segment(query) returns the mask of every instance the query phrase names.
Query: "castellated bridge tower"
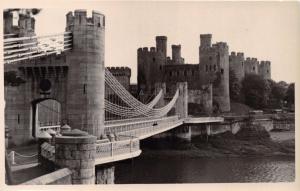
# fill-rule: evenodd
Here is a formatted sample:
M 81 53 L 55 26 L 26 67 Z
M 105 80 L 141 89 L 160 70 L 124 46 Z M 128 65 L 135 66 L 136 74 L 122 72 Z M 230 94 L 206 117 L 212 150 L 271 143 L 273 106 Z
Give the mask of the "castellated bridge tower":
M 213 84 L 213 103 L 215 108 L 222 112 L 230 111 L 230 107 L 229 84 L 229 62 L 228 47 L 226 43 L 222 42 L 217 43 L 212 45 L 211 42 L 212 34 L 201 34 L 200 37 L 199 58 L 199 68 L 200 82 L 202 85 L 209 84 Z
M 66 116 L 67 122 L 71 127 L 86 131 L 90 134 L 97 136 L 99 139 L 104 133 L 104 96 L 105 78 L 104 62 L 105 30 L 105 17 L 103 14 L 93 11 L 91 18 L 88 18 L 85 10 L 76 10 L 75 13 L 69 12 L 66 17 L 67 21 L 66 31 L 72 32 L 73 36 L 73 49 L 67 56 L 67 62 L 69 66 L 68 76 L 67 97 L 67 107 Z

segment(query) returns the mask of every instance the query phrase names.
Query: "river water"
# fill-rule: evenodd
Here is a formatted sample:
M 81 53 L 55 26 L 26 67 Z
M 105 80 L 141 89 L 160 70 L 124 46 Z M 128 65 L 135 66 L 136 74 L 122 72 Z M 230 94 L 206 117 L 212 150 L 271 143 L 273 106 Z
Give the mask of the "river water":
M 126 184 L 159 183 L 226 183 L 259 182 L 290 182 L 294 181 L 295 173 L 295 168 L 294 157 L 288 157 L 282 156 L 280 157 L 249 157 L 240 158 L 236 157 L 230 158 L 205 158 L 201 157 L 197 158 L 186 158 L 182 159 L 178 158 L 163 158 L 159 157 L 155 158 L 139 157 L 131 160 L 127 160 L 119 163 L 115 166 L 115 184 Z

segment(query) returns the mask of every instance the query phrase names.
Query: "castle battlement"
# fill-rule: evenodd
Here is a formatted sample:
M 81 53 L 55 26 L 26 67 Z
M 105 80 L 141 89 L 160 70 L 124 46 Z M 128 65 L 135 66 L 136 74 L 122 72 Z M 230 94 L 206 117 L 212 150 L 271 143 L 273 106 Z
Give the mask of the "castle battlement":
M 242 52 L 237 52 L 237 56 L 240 57 L 244 57 L 244 53 Z
M 130 78 L 131 74 L 131 69 L 128 67 L 105 67 L 115 76 L 129 76 Z
M 72 11 L 68 12 L 66 16 L 67 24 L 66 26 L 68 27 L 76 25 L 80 25 L 91 26 L 95 27 L 104 28 L 105 26 L 105 16 L 101 13 L 96 11 L 92 11 L 92 17 L 87 17 L 87 12 L 86 10 L 78 9 L 79 10 L 75 10 L 74 13 L 74 15 Z
M 19 16 L 17 25 L 13 25 L 13 12 L 4 12 L 4 34 L 17 34 L 19 37 L 24 36 L 30 36 L 34 35 L 35 25 L 35 19 L 32 15 L 16 11 L 14 12 L 18 12 L 18 16 Z

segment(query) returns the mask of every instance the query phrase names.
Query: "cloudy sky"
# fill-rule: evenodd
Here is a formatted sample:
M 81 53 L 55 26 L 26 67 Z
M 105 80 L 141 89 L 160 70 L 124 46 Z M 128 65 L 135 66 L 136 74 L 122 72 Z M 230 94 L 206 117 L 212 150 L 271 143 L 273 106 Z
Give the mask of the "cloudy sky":
M 268 3 L 260 2 L 251 3 L 245 2 L 213 2 L 211 3 L 205 2 L 102 2 L 91 2 L 83 4 L 73 4 L 71 8 L 69 4 L 65 6 L 60 4 L 43 9 L 40 14 L 36 16 L 36 30 L 38 35 L 45 34 L 63 32 L 65 27 L 65 14 L 69 11 L 78 8 L 83 8 L 88 10 L 90 15 L 92 9 L 99 11 L 106 15 L 106 29 L 105 66 L 129 66 L 132 70 L 132 76 L 131 81 L 136 83 L 137 48 L 155 46 L 155 36 L 160 35 L 164 35 L 168 37 L 168 55 L 171 56 L 171 44 L 181 44 L 182 48 L 182 57 L 184 57 L 187 63 L 198 63 L 198 48 L 200 43 L 200 39 L 199 35 L 203 33 L 213 33 L 213 42 L 223 41 L 228 43 L 230 51 L 239 51 L 244 52 L 246 57 L 256 57 L 260 60 L 270 60 L 272 63 L 272 78 L 276 81 L 285 80 L 283 81 L 292 82 L 298 80 L 300 56 L 299 52 L 300 48 L 300 3 L 276 3 L 272 2 Z

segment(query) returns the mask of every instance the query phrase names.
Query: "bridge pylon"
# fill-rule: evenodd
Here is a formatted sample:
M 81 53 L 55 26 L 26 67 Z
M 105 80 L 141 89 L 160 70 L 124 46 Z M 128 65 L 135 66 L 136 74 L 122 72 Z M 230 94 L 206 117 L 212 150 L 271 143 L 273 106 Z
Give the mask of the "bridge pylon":
M 74 129 L 80 129 L 99 138 L 103 135 L 104 131 L 104 89 L 105 85 L 104 72 L 104 58 L 105 36 L 105 17 L 103 14 L 93 11 L 91 18 L 88 18 L 86 10 L 75 10 L 74 15 L 70 11 L 66 16 L 67 23 L 66 30 L 68 32 L 72 32 L 73 36 L 73 48 L 66 57 L 66 61 L 69 66 L 67 92 L 67 109 L 66 113 L 67 123 Z

